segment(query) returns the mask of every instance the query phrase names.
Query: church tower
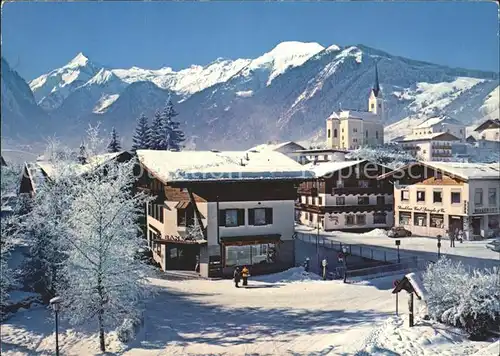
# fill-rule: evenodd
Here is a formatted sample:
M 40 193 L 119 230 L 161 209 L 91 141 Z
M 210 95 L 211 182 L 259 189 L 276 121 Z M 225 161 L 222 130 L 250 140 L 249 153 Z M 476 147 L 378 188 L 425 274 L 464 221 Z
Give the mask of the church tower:
M 375 66 L 375 82 L 373 87 L 370 92 L 369 101 L 368 106 L 369 104 L 369 112 L 378 115 L 381 120 L 384 121 L 384 108 L 383 97 L 381 89 L 379 83 L 377 63 Z

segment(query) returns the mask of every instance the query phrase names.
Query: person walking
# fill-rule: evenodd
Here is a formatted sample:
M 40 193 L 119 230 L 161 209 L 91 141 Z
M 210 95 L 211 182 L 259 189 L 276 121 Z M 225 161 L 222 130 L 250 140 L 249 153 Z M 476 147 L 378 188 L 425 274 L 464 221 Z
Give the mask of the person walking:
M 462 242 L 463 244 L 464 236 L 464 232 L 462 229 L 459 231 L 458 238 L 461 244 Z
M 450 235 L 450 247 L 455 247 L 455 237 L 456 239 L 455 233 L 451 232 Z
M 240 267 L 236 267 L 234 271 L 233 276 L 236 289 L 237 288 L 239 288 L 239 284 L 241 277 L 240 271 L 239 268 Z
M 326 280 L 326 276 L 328 264 L 326 257 L 324 257 L 324 260 L 323 258 L 321 265 L 322 263 L 322 274 L 323 280 Z
M 245 266 L 244 266 L 241 273 L 243 282 L 243 286 L 247 286 L 248 284 L 249 271 L 247 267 Z

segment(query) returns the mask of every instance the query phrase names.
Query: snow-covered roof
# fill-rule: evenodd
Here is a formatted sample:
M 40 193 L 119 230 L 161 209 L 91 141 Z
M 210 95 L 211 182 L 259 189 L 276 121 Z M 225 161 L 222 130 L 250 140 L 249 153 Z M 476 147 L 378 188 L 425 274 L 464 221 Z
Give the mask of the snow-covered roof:
M 429 128 L 441 123 L 448 123 L 458 125 L 463 125 L 461 122 L 453 118 L 446 116 L 440 116 L 436 117 L 433 117 L 426 120 L 420 124 L 415 127 L 418 128 Z
M 165 182 L 180 181 L 256 180 L 263 179 L 275 179 L 279 180 L 312 178 L 312 173 L 304 169 L 302 165 L 282 153 L 270 150 L 265 152 L 237 151 L 183 151 L 179 152 L 151 150 L 138 150 L 137 153 L 140 163 L 159 179 Z
M 405 276 L 411 284 L 413 286 L 414 290 L 417 295 L 418 298 L 425 301 L 427 298 L 427 292 L 422 281 L 422 279 L 420 275 L 415 273 L 410 273 Z
M 500 127 L 500 119 L 490 119 L 488 120 L 487 120 L 477 127 L 474 131 L 479 132 L 481 132 L 485 130 L 486 129 L 495 129 Z
M 87 163 L 83 164 L 76 162 L 67 167 L 71 170 L 78 174 L 84 174 L 112 160 L 123 153 L 125 152 L 123 151 L 120 152 L 103 154 L 90 157 L 87 159 Z M 37 161 L 36 163 L 45 173 L 49 178 L 54 177 L 57 168 L 51 162 L 47 161 Z
M 411 163 L 394 171 L 379 176 L 378 179 L 386 178 L 388 176 L 405 170 L 411 167 L 420 165 L 428 167 L 441 172 L 447 174 L 461 178 L 465 180 L 499 180 L 500 183 L 500 163 L 476 163 L 454 162 L 427 161 L 423 162 Z
M 310 163 L 304 166 L 303 165 L 304 169 L 311 171 L 314 175 L 314 177 L 322 177 L 333 173 L 349 167 L 355 166 L 365 161 L 366 160 L 354 160 L 352 161 L 333 161 L 314 163 Z
M 419 135 L 411 134 L 395 140 L 395 142 L 421 141 L 432 140 L 453 141 L 460 140 L 459 138 L 447 132 L 439 132 L 435 133 L 425 134 Z
M 306 149 L 294 141 L 285 141 L 287 142 L 277 143 L 273 143 L 261 144 L 253 147 L 248 150 L 249 151 L 256 151 L 260 152 L 265 151 L 276 151 L 288 145 L 302 147 L 302 149 Z
M 343 110 L 337 113 L 333 112 L 330 118 L 337 118 L 342 119 L 355 118 L 368 121 L 379 121 L 380 117 L 377 115 L 367 111 L 355 110 Z

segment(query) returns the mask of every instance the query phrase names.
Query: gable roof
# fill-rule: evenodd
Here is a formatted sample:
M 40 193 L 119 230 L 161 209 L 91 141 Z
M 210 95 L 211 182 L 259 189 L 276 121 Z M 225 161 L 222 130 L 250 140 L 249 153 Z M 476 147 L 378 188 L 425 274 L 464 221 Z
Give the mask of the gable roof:
M 426 134 L 420 135 L 410 134 L 412 135 L 403 136 L 402 138 L 398 138 L 393 141 L 397 142 L 421 141 L 432 140 L 453 141 L 457 141 L 461 140 L 457 137 L 447 132 L 438 132 L 436 133 Z
M 477 127 L 474 131 L 481 132 L 485 130 L 485 129 L 496 128 L 500 128 L 500 119 L 493 119 L 495 120 L 490 119 L 488 120 L 487 120 Z
M 385 178 L 398 172 L 401 172 L 414 166 L 421 166 L 430 168 L 444 173 L 450 176 L 454 176 L 462 179 L 466 181 L 478 179 L 476 180 L 496 179 L 500 181 L 500 163 L 490 164 L 492 163 L 474 163 L 452 162 L 446 162 L 428 161 L 424 162 L 420 161 L 421 162 L 411 163 L 391 172 L 379 176 L 378 179 Z
M 145 168 L 165 183 L 170 182 L 196 182 L 219 181 L 272 180 L 299 180 L 312 178 L 312 173 L 304 169 L 302 165 L 282 153 L 271 150 L 262 152 L 242 151 L 183 151 L 179 152 L 150 150 L 138 150 L 137 154 L 140 162 Z
M 280 150 L 280 149 L 288 146 L 292 148 L 293 151 L 297 150 L 306 149 L 303 146 L 293 141 L 285 141 L 287 142 L 277 143 L 271 143 L 258 145 L 251 148 L 247 151 L 276 151 Z
M 304 166 L 304 168 L 312 172 L 315 178 L 317 178 L 325 176 L 349 167 L 352 167 L 364 162 L 367 162 L 367 160 L 354 160 L 352 161 L 332 161 L 316 163 L 310 163 Z
M 426 120 L 420 124 L 415 127 L 418 128 L 428 128 L 434 126 L 438 124 L 446 123 L 458 125 L 462 125 L 464 126 L 461 122 L 455 119 L 445 115 L 443 116 L 433 117 Z

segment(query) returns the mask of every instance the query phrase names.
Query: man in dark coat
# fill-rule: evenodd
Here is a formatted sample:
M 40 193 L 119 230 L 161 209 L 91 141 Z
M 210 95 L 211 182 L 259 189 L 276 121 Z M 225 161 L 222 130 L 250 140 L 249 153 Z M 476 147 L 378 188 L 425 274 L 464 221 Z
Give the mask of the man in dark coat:
M 239 284 L 241 277 L 241 276 L 240 272 L 239 267 L 236 267 L 234 271 L 233 276 L 236 288 L 239 288 Z

